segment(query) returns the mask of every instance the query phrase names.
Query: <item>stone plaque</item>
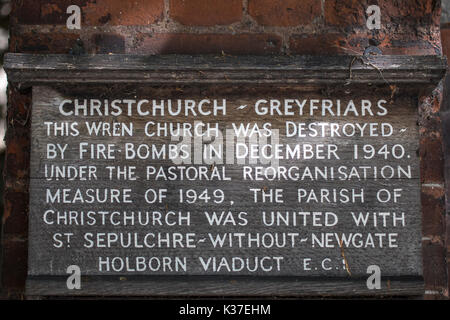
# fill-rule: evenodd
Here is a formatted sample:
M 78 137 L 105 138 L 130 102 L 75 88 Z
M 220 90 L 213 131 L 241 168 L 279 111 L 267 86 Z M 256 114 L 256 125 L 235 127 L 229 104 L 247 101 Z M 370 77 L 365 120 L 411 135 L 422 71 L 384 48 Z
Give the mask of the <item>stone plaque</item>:
M 421 239 L 417 113 L 413 99 L 403 98 L 389 103 L 389 96 L 364 93 L 324 95 L 293 90 L 257 90 L 253 92 L 237 88 L 205 89 L 149 88 L 64 88 L 35 86 L 33 92 L 30 234 L 30 275 L 66 275 L 67 266 L 77 265 L 85 276 L 165 276 L 366 277 L 368 266 L 377 265 L 385 276 L 421 276 Z
M 177 66 L 178 58 L 151 62 L 117 57 L 104 57 L 99 67 L 89 58 L 56 57 L 56 61 L 33 69 L 32 93 L 28 289 L 30 295 L 264 296 L 333 295 L 412 295 L 422 293 L 421 222 L 419 140 L 417 101 L 419 84 L 431 81 L 433 72 L 414 70 L 414 61 L 386 59 L 364 63 L 347 58 L 288 60 L 263 60 L 260 67 L 244 60 L 209 64 L 195 59 L 186 67 Z M 436 65 L 425 58 L 416 58 L 424 65 Z M 9 72 L 16 81 L 26 76 Z

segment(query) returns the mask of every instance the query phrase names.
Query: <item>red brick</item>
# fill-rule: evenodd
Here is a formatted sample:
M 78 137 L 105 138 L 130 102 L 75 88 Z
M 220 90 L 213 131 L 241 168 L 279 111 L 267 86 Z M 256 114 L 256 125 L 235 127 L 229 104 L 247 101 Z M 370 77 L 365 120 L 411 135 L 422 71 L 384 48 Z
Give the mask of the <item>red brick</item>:
M 102 54 L 112 53 L 121 54 L 125 53 L 125 40 L 123 36 L 115 34 L 107 33 L 109 34 L 95 34 L 93 37 L 93 42 L 95 46 L 93 53 Z
M 86 4 L 89 0 L 24 0 L 20 1 L 15 1 L 17 7 L 14 8 L 14 17 L 16 17 L 19 24 L 28 24 L 26 25 L 34 24 L 38 25 L 49 24 L 66 24 L 66 21 L 69 16 L 66 12 L 68 6 L 73 5 L 77 5 L 81 7 Z
M 10 21 L 12 25 L 17 23 L 22 24 L 40 24 L 40 10 L 41 0 L 25 0 L 20 2 L 18 1 L 12 1 L 12 9 L 10 17 Z
M 9 291 L 24 291 L 27 272 L 27 242 L 22 239 L 4 237 L 2 244 L 3 250 L 2 273 L 2 286 Z
M 146 54 L 172 54 L 176 53 L 193 54 L 220 54 L 224 53 L 229 54 L 272 54 L 280 52 L 281 40 L 278 36 L 267 34 L 241 34 L 237 35 L 223 34 L 142 34 L 137 37 L 136 43 L 129 53 Z
M 4 211 L 2 220 L 3 228 L 3 234 L 18 234 L 26 236 L 28 229 L 28 193 L 22 192 L 18 192 L 7 190 L 4 194 L 5 203 L 4 206 Z
M 295 35 L 291 37 L 290 42 L 290 52 L 294 54 L 303 54 L 310 55 L 319 54 L 322 52 L 326 52 L 330 54 L 336 54 L 342 51 L 338 48 L 339 42 L 342 38 L 342 34 L 334 34 L 316 35 L 307 35 Z
M 373 36 L 363 32 L 359 32 L 354 34 L 343 33 L 335 33 L 311 35 L 310 34 L 302 35 L 292 35 L 290 42 L 291 52 L 299 54 L 348 54 L 352 55 L 357 54 L 362 54 L 369 45 L 369 39 L 375 40 L 379 43 L 378 47 L 385 55 L 398 55 L 402 54 L 409 55 L 430 55 L 438 54 L 435 47 L 433 47 L 429 41 L 421 40 L 411 40 L 412 35 L 395 35 L 401 39 L 395 39 L 380 32 Z
M 441 108 L 441 103 L 443 99 L 443 94 L 444 82 L 441 82 L 434 88 L 431 94 L 427 94 L 419 96 L 419 108 L 420 122 L 421 126 L 420 131 L 421 135 L 426 136 L 434 136 L 440 138 L 440 134 L 442 130 L 442 121 L 441 116 L 444 116 L 444 114 L 440 114 L 439 112 Z
M 10 105 L 15 107 L 8 109 L 8 123 L 20 120 L 16 118 L 19 118 L 25 121 L 29 116 L 29 112 L 31 105 L 31 88 L 25 92 L 19 90 L 17 86 L 13 85 L 8 85 L 8 101 Z
M 16 15 L 19 24 L 65 24 L 69 16 L 66 12 L 68 6 L 72 5 L 76 5 L 80 6 L 82 17 L 82 25 L 96 26 L 105 24 L 112 25 L 147 25 L 152 24 L 162 19 L 164 10 L 164 0 L 154 0 L 150 1 L 146 0 L 72 0 L 23 0 L 23 4 L 16 9 Z
M 356 0 L 326 0 L 324 7 L 324 13 L 325 23 L 329 25 L 343 26 L 354 25 L 363 25 L 365 21 L 365 13 L 366 7 L 364 1 Z
M 442 140 L 437 137 L 423 137 L 420 142 L 420 150 L 419 154 L 421 159 L 420 163 L 421 183 L 443 183 L 444 179 L 444 165 Z
M 213 0 L 215 1 L 207 0 L 170 0 L 170 17 L 183 25 L 198 26 L 228 25 L 241 20 L 243 8 L 242 0 Z
M 431 0 L 416 0 L 412 5 L 411 0 L 399 0 L 395 1 L 389 0 L 380 0 L 378 1 L 368 1 L 369 3 L 378 4 L 380 7 L 384 20 L 388 19 L 392 22 L 400 20 L 418 23 L 439 23 L 439 20 L 433 20 L 440 16 L 440 5 L 439 1 Z
M 164 10 L 164 0 L 97 0 L 95 1 L 89 1 L 82 9 L 85 23 L 92 26 L 103 25 L 148 25 L 158 22 L 163 18 Z
M 294 54 L 309 54 L 313 55 L 328 54 L 349 54 L 351 55 L 363 53 L 364 49 L 368 44 L 368 40 L 361 38 L 348 38 L 345 34 L 337 33 L 331 33 L 333 34 L 310 35 L 295 35 L 290 38 L 290 51 Z
M 421 198 L 422 210 L 422 231 L 425 236 L 435 236 L 440 237 L 443 242 L 444 236 L 445 224 L 445 220 L 444 216 L 445 212 L 445 198 L 444 189 L 439 187 L 428 187 L 422 186 Z
M 443 54 L 447 56 L 448 58 L 450 55 L 450 28 L 448 27 L 444 27 L 446 28 L 441 28 L 441 36 L 442 48 Z
M 412 37 L 411 34 L 406 34 L 401 37 L 404 39 L 395 40 L 397 39 L 392 39 L 387 43 L 380 46 L 380 48 L 385 55 L 433 55 L 440 54 L 440 49 L 433 46 L 430 41 L 422 40 L 421 39 L 415 40 L 409 39 Z M 398 37 L 400 35 L 395 35 Z
M 440 5 L 438 1 L 430 0 L 421 0 L 415 1 L 412 5 L 410 0 L 399 0 L 395 1 L 387 0 L 381 0 L 377 1 L 373 0 L 325 0 L 324 10 L 325 20 L 326 24 L 340 27 L 353 26 L 358 26 L 365 27 L 366 19 L 366 10 L 369 5 L 376 4 L 380 7 L 382 27 L 386 27 L 389 24 L 395 24 L 399 28 L 403 28 L 408 24 L 415 26 L 419 24 L 437 24 L 440 12 Z
M 77 5 L 81 7 L 89 1 L 78 1 L 64 0 L 62 1 L 45 1 L 41 3 L 40 10 L 40 20 L 39 24 L 65 25 L 67 23 L 67 19 L 71 14 L 67 14 L 67 8 L 71 5 Z M 81 17 L 83 20 L 83 13 L 81 10 Z
M 447 212 L 446 219 L 446 253 L 447 273 L 447 281 L 448 285 L 447 290 L 447 297 L 449 297 L 450 295 L 450 212 Z
M 53 53 L 68 54 L 73 46 L 76 44 L 79 35 L 72 33 L 27 33 L 25 34 L 17 34 L 12 37 L 10 43 L 10 51 L 14 52 L 29 53 Z
M 443 245 L 439 243 L 433 243 L 429 241 L 425 241 L 422 246 L 423 260 L 423 274 L 425 285 L 425 290 L 436 291 L 440 292 L 444 291 L 447 286 L 446 272 L 445 249 Z
M 8 92 L 8 102 L 9 106 L 6 120 L 8 126 L 5 137 L 6 143 L 5 174 L 5 182 L 6 188 L 24 192 L 28 190 L 30 143 L 30 130 L 29 132 L 30 122 L 31 91 L 22 93 L 14 86 L 10 85 Z
M 311 23 L 313 19 L 321 15 L 322 12 L 321 7 L 321 0 L 249 0 L 248 9 L 249 13 L 260 25 L 273 26 L 281 26 L 285 27 L 289 26 L 306 25 Z
M 13 140 L 9 139 L 7 140 L 7 144 L 5 166 L 5 176 L 6 178 L 5 185 L 9 188 L 16 191 L 24 191 L 27 189 L 29 176 L 29 156 L 30 152 L 29 145 L 29 138 L 22 136 Z

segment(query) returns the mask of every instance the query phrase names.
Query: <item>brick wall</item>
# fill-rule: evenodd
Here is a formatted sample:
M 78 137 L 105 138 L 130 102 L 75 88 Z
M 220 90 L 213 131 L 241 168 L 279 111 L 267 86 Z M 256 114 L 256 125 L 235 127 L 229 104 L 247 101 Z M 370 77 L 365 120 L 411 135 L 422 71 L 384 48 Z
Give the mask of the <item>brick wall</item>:
M 447 271 L 447 296 L 450 291 L 450 212 L 450 76 L 447 74 L 444 84 L 443 97 L 441 109 L 441 117 L 443 129 L 444 159 L 445 163 L 444 168 L 446 184 L 445 185 L 445 196 L 446 200 L 445 207 L 446 207 L 443 222 L 445 231 L 442 234 L 442 241 L 444 245 L 444 254 L 446 255 L 445 260 Z M 443 1 L 443 5 L 441 19 L 441 36 L 443 52 L 447 57 L 450 57 L 450 1 Z
M 285 53 L 290 54 L 336 54 L 361 53 L 371 43 L 377 44 L 385 54 L 440 54 L 439 19 L 440 6 L 439 1 L 421 0 L 412 2 L 407 0 L 388 1 L 348 0 L 153 0 L 22 0 L 15 1 L 12 17 L 12 33 L 10 50 L 14 52 L 38 52 L 67 53 L 75 44 L 77 37 L 81 39 L 88 53 L 132 53 L 147 54 L 192 53 L 263 54 Z M 71 4 L 79 5 L 82 11 L 82 30 L 71 31 L 66 29 L 66 8 Z M 367 29 L 365 10 L 369 4 L 378 4 L 382 11 L 382 29 L 371 31 Z
M 378 46 L 384 54 L 441 55 L 440 23 L 441 1 L 429 0 L 198 0 L 17 0 L 12 2 L 10 51 L 28 53 L 65 53 L 85 51 L 91 53 L 168 54 L 172 53 L 205 54 L 360 54 L 369 46 Z M 30 91 L 10 85 L 9 93 L 6 171 L 5 212 L 3 219 L 3 268 L 2 283 L 4 296 L 20 297 L 23 291 L 26 272 L 28 192 Z M 421 149 L 424 217 L 424 271 L 428 298 L 448 296 L 446 271 L 444 181 L 442 134 L 439 112 L 443 89 L 437 88 L 433 95 L 420 97 Z M 66 25 L 66 8 L 72 4 L 80 6 L 82 13 L 82 30 L 67 30 Z M 381 30 L 367 29 L 365 10 L 371 4 L 379 4 L 382 14 Z

